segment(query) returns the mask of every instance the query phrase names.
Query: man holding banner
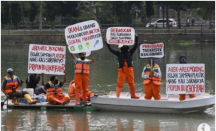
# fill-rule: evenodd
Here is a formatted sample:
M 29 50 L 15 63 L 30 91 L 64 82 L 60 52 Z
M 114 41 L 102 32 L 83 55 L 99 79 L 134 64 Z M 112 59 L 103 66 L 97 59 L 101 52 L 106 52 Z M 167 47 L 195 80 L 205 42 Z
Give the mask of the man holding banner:
M 160 68 L 158 64 L 156 64 L 156 60 L 149 59 L 148 63 L 144 68 L 142 74 L 142 78 L 144 78 L 143 84 L 144 84 L 145 95 L 145 99 L 150 101 L 153 96 L 155 100 L 160 100 L 161 98 L 160 93 L 159 95 L 160 90 L 161 80 L 161 72 Z
M 180 64 L 186 64 L 187 63 L 187 59 L 186 55 L 182 54 L 181 56 L 180 54 Z M 186 99 L 186 95 L 184 94 L 179 94 L 179 100 L 182 101 Z M 193 98 L 197 96 L 194 94 L 189 94 L 189 98 Z
M 109 51 L 118 57 L 118 74 L 116 90 L 116 97 L 118 98 L 120 97 L 121 89 L 122 89 L 124 85 L 125 79 L 127 79 L 127 84 L 128 82 L 131 98 L 138 99 L 139 99 L 139 97 L 135 95 L 134 78 L 133 65 L 132 56 L 136 49 L 138 44 L 138 35 L 135 35 L 135 44 L 132 49 L 129 49 L 129 46 L 125 45 L 119 45 L 120 49 L 120 51 L 116 51 L 112 49 L 108 43 L 107 42 L 107 46 L 109 50 Z
M 47 91 L 47 95 L 46 93 L 48 103 L 50 104 L 59 105 L 64 105 L 70 102 L 70 101 L 69 97 L 65 97 L 65 96 L 62 92 L 62 87 L 66 81 L 66 71 L 64 71 L 64 79 L 61 81 L 60 82 L 56 76 L 52 76 L 51 75 L 50 80 L 49 82 L 45 84 L 44 79 L 44 73 L 41 74 L 42 78 L 42 84 L 45 88 Z
M 76 101 L 76 105 L 80 105 L 81 104 L 79 99 L 80 97 L 80 93 L 82 89 L 82 100 L 85 104 L 86 102 L 88 90 L 89 78 L 89 64 L 93 63 L 94 62 L 94 58 L 91 51 L 91 55 L 91 60 L 90 60 L 85 57 L 85 53 L 81 52 L 83 53 L 79 53 L 79 58 L 75 58 L 77 57 L 75 55 L 71 53 L 71 56 L 75 63 L 75 68 L 74 72 L 75 72 L 74 78 L 75 84 L 75 91 L 77 100 Z

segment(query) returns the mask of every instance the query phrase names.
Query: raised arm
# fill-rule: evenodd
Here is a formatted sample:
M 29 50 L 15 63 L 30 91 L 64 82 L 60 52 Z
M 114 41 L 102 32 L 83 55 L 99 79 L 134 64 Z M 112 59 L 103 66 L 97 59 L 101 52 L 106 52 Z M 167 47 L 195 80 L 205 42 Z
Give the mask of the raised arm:
M 94 63 L 94 58 L 92 52 L 91 53 L 91 59 L 89 63 L 89 64 Z
M 108 46 L 109 51 L 118 57 L 119 55 L 119 51 L 117 51 L 113 50 L 107 42 L 106 41 L 107 48 Z
M 138 42 L 138 35 L 136 33 L 135 38 L 135 43 L 133 47 L 130 51 L 131 55 L 134 53 L 137 48 Z

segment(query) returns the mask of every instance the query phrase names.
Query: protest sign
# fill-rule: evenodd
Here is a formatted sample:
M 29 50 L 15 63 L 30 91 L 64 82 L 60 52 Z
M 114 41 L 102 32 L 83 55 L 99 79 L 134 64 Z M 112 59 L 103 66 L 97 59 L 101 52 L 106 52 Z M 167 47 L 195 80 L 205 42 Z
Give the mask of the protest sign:
M 38 74 L 42 73 L 49 74 L 55 74 L 62 75 L 64 74 L 65 66 L 65 60 L 66 54 L 65 56 L 66 48 L 65 46 L 41 45 L 35 44 L 30 44 L 29 46 L 29 50 L 28 67 L 28 73 L 33 73 Z
M 68 48 L 70 52 L 76 54 L 76 53 L 87 52 L 101 49 L 102 47 L 103 49 L 103 44 L 102 37 L 99 25 L 98 24 L 95 20 L 91 20 L 87 21 L 71 25 L 65 28 L 65 37 Z
M 164 56 L 164 43 L 157 43 L 153 44 L 140 44 L 139 49 L 139 53 L 140 51 L 139 56 L 141 58 L 163 58 Z
M 108 44 L 121 45 L 133 45 L 135 41 L 135 30 L 131 27 L 111 27 L 107 29 L 106 34 L 106 39 Z
M 203 64 L 167 64 L 166 67 L 166 94 L 201 94 L 205 92 L 205 65 Z

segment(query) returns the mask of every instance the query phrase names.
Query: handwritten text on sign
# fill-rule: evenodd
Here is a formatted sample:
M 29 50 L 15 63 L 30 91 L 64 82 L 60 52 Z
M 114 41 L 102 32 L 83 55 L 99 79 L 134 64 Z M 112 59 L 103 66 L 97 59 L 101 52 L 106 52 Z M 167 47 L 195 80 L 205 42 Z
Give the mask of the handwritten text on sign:
M 140 44 L 139 48 L 140 52 L 140 58 L 163 58 L 164 56 L 164 43 L 157 43 L 153 44 Z
M 98 24 L 95 20 L 90 20 L 88 21 L 87 21 L 71 25 L 65 28 L 65 37 L 68 48 L 71 53 L 76 53 L 87 52 L 101 49 L 102 47 L 103 49 L 103 44 L 102 37 L 99 25 Z
M 205 92 L 205 65 L 203 64 L 167 64 L 166 67 L 166 94 L 200 94 Z
M 107 43 L 110 44 L 121 45 L 119 44 L 128 45 L 132 45 L 134 44 L 135 36 L 135 30 L 133 28 L 129 27 L 111 27 L 107 29 L 106 35 Z
M 33 73 L 40 74 L 38 73 L 53 74 L 57 74 L 62 75 L 65 69 L 65 56 L 66 48 L 67 47 L 63 46 L 43 45 L 31 44 L 29 46 L 29 50 L 28 69 L 28 73 Z

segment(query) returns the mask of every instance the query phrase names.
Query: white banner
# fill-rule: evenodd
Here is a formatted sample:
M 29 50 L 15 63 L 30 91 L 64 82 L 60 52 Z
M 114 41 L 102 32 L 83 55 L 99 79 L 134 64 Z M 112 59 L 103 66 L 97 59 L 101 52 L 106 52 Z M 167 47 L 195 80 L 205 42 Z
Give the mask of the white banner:
M 28 68 L 28 73 L 33 73 L 38 74 L 42 73 L 49 74 L 55 74 L 62 75 L 64 74 L 65 66 L 66 48 L 67 47 L 63 46 L 45 45 L 31 44 L 29 45 L 29 49 Z
M 139 48 L 140 52 L 139 57 L 142 58 L 163 58 L 164 56 L 164 43 L 156 43 L 154 44 L 140 44 Z
M 203 64 L 193 64 L 189 63 L 191 64 L 167 64 L 166 67 L 166 94 L 201 94 L 205 92 L 205 65 Z
M 84 52 L 88 52 L 101 49 L 102 47 L 103 49 L 103 44 L 102 37 L 99 25 L 98 25 L 97 21 L 93 20 L 88 20 L 90 21 L 87 21 L 71 25 L 65 28 L 65 36 L 66 42 L 68 46 L 69 51 L 74 54 Z
M 123 45 L 133 45 L 135 41 L 135 30 L 131 27 L 111 27 L 107 29 L 106 34 L 106 39 L 108 44 Z

